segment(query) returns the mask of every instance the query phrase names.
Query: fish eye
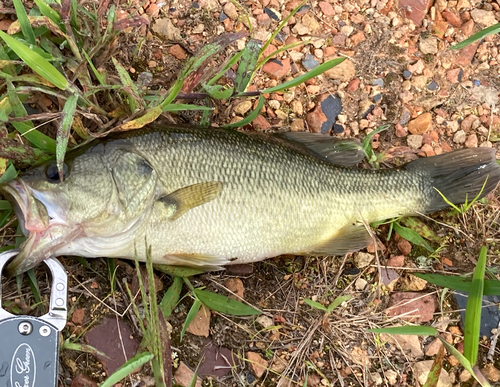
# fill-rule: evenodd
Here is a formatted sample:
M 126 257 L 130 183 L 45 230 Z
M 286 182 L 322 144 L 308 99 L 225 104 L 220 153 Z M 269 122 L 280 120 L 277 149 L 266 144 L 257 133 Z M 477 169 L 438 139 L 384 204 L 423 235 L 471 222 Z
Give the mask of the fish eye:
M 45 174 L 47 178 L 50 183 L 59 183 L 60 181 L 57 165 L 56 163 L 51 163 L 47 168 L 45 172 Z M 63 166 L 63 179 L 66 179 L 69 175 L 69 169 L 66 163 L 64 163 Z

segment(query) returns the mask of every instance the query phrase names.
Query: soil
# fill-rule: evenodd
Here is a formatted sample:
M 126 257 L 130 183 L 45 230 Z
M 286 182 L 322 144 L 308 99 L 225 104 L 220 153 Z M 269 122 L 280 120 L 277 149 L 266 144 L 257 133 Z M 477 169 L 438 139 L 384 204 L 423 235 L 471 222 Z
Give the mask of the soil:
M 401 242 L 385 224 L 375 231 L 384 248 L 376 253 L 373 247 L 341 257 L 280 257 L 222 272 L 201 274 L 190 279 L 193 286 L 231 296 L 225 284 L 228 279 L 240 278 L 244 301 L 262 311 L 267 320 L 229 316 L 211 311 L 208 336 L 187 332 L 181 342 L 181 332 L 194 299 L 183 297 L 167 320 L 171 327 L 172 371 L 178 384 L 190 379 L 190 371 L 200 367 L 203 386 L 304 386 L 414 386 L 421 375 L 414 372 L 414 363 L 435 358 L 426 351 L 433 338 L 421 336 L 417 344 L 422 353 L 408 352 L 404 342 L 383 340 L 365 329 L 407 323 L 403 318 L 387 316 L 393 295 L 406 291 L 433 295 L 436 305 L 430 324 L 449 334 L 455 347 L 463 349 L 463 329 L 453 296 L 432 285 L 417 283 L 411 272 L 433 272 L 447 274 L 472 274 L 482 244 L 489 244 L 488 265 L 495 269 L 500 263 L 498 216 L 500 212 L 497 190 L 463 216 L 444 211 L 422 220 L 442 242 L 433 244 L 436 253 Z M 276 49 L 292 41 L 306 40 L 312 42 L 275 55 L 279 67 L 259 70 L 249 90 L 261 90 L 305 73 L 302 60 L 309 54 L 319 63 L 338 56 L 350 63 L 292 89 L 293 96 L 282 93 L 266 95 L 266 105 L 258 119 L 243 129 L 277 131 L 289 129 L 321 131 L 314 126 L 326 95 L 335 95 L 342 99 L 342 110 L 333 121 L 342 127 L 333 134 L 340 138 L 362 138 L 381 124 L 390 123 L 389 129 L 374 136 L 373 147 L 381 157 L 382 168 L 396 167 L 418 157 L 426 157 L 464 147 L 494 147 L 499 155 L 500 122 L 498 112 L 499 36 L 492 35 L 457 53 L 449 47 L 499 19 L 499 2 L 470 0 L 448 1 L 339 1 L 308 2 L 299 13 L 290 19 L 274 43 Z M 133 1 L 115 2 L 120 19 L 140 14 L 148 23 L 125 31 L 116 42 L 111 52 L 137 82 L 151 72 L 150 92 L 172 85 L 183 62 L 221 34 L 250 30 L 242 9 L 249 14 L 254 38 L 266 40 L 299 1 L 251 0 L 238 7 L 212 0 Z M 110 329 L 98 330 L 107 319 L 131 329 L 124 337 L 139 347 L 144 336 L 124 284 L 129 284 L 134 295 L 138 292 L 137 272 L 130 261 L 85 260 L 68 257 L 61 259 L 69 275 L 69 317 L 61 338 L 71 343 L 88 344 L 113 356 L 132 357 L 135 350 L 123 356 L 122 348 L 97 348 Z M 92 351 L 68 349 L 61 345 L 59 386 L 91 386 L 102 382 L 118 366 Z M 19 290 L 13 278 L 2 283 L 4 306 L 8 311 L 40 315 L 47 304 L 50 282 L 46 269 L 38 268 L 36 274 L 43 299 L 37 303 L 29 289 L 27 277 Z M 242 119 L 235 112 L 242 99 L 216 102 L 211 121 L 216 126 Z M 499 350 L 495 350 L 493 364 L 486 359 L 491 339 L 482 339 L 478 364 L 492 382 L 498 382 Z M 151 367 L 146 364 L 117 385 L 124 386 L 155 386 Z M 472 385 L 457 360 L 447 354 L 444 367 L 453 385 Z M 329 313 L 307 305 L 306 298 L 326 306 L 345 294 L 353 297 Z M 163 116 L 174 123 L 199 124 L 200 114 L 188 112 Z M 173 282 L 171 277 L 156 271 L 158 302 Z M 168 37 L 154 28 L 168 18 L 178 32 Z M 242 39 L 213 61 L 220 63 L 236 46 L 241 49 L 249 39 Z M 425 113 L 430 113 L 430 124 L 410 122 Z M 2 244 L 7 245 L 15 238 L 15 230 L 8 229 Z M 290 69 L 285 75 L 277 74 L 285 60 L 291 59 Z M 87 332 L 96 328 L 97 339 L 91 340 Z M 1 23 L 16 17 L 7 11 Z M 134 299 L 143 314 L 140 296 Z M 113 277 L 109 274 L 110 267 L 117 267 Z M 227 81 L 234 79 L 234 73 L 228 72 Z M 100 65 L 114 71 L 105 61 Z

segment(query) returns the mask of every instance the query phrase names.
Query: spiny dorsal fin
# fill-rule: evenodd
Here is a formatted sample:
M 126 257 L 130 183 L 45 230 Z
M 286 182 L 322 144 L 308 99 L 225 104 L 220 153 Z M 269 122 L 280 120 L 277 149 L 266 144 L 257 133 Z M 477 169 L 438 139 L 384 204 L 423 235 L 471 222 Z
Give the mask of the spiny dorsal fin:
M 277 135 L 293 144 L 298 144 L 306 148 L 314 155 L 325 159 L 334 164 L 344 166 L 353 166 L 361 162 L 365 155 L 361 146 L 356 139 L 338 139 L 330 136 L 317 133 L 299 132 L 288 132 Z
M 342 229 L 321 245 L 316 247 L 311 254 L 316 255 L 341 255 L 364 248 L 372 242 L 371 234 L 365 228 L 364 224 L 354 224 L 343 227 Z
M 166 208 L 172 211 L 172 215 L 168 218 L 173 221 L 177 219 L 191 209 L 204 204 L 218 197 L 223 187 L 222 183 L 218 181 L 213 181 L 209 182 L 199 183 L 181 188 L 159 199 L 158 200 L 164 204 Z

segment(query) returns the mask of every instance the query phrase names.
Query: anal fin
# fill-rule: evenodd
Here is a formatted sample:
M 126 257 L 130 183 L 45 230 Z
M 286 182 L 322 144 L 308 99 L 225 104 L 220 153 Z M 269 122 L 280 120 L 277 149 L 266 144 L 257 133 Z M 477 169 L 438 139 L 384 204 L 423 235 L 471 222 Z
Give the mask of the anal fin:
M 180 253 L 176 254 L 168 254 L 164 256 L 165 264 L 176 266 L 180 266 L 194 268 L 198 268 L 203 269 L 207 271 L 224 270 L 223 266 L 229 262 L 227 259 L 218 257 L 200 254 Z
M 314 251 L 310 254 L 317 255 L 341 255 L 362 249 L 369 245 L 372 241 L 372 237 L 363 224 L 355 224 L 343 227 L 342 229 L 322 244 L 314 248 Z

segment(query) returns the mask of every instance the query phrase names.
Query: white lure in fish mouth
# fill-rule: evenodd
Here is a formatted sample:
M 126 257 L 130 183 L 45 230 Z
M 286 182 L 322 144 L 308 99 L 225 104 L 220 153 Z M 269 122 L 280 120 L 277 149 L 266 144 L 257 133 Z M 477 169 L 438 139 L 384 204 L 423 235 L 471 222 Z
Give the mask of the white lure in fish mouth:
M 52 255 L 61 245 L 69 242 L 78 236 L 81 232 L 81 227 L 70 227 L 66 221 L 66 215 L 69 208 L 69 203 L 65 197 L 53 191 L 39 191 L 28 186 L 23 180 L 17 179 L 2 187 L 12 203 L 22 230 L 27 239 L 20 247 L 20 252 L 7 268 L 8 274 L 15 275 L 30 269 Z

